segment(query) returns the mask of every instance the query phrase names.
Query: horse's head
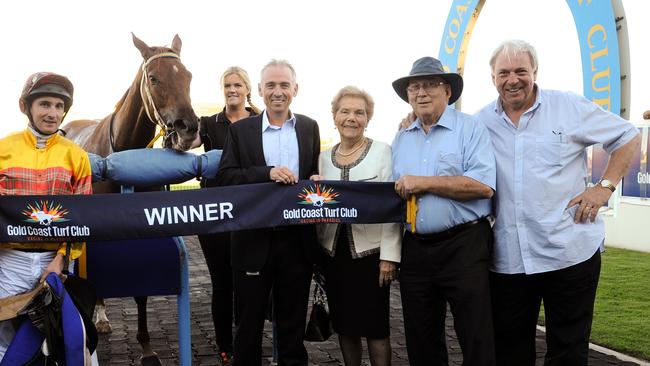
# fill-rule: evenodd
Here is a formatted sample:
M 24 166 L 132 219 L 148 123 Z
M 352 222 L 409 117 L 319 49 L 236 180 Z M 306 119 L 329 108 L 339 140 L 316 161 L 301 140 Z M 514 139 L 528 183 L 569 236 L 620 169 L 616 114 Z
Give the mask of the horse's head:
M 190 91 L 191 74 L 180 61 L 180 52 L 182 43 L 178 35 L 174 37 L 171 48 L 159 47 L 150 47 L 133 35 L 134 44 L 142 54 L 144 60 L 141 72 L 142 76 L 140 87 L 145 112 L 151 120 L 165 130 L 164 147 L 169 147 L 179 150 L 188 150 L 197 137 L 199 128 L 198 119 L 191 106 Z

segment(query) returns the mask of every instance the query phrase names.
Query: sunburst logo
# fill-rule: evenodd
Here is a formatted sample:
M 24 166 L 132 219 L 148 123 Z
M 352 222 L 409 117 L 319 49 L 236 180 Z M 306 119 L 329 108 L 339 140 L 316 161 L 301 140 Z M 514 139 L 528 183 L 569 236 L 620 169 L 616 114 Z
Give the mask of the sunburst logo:
M 23 210 L 22 213 L 29 218 L 23 221 L 34 223 L 38 223 L 41 225 L 48 226 L 53 222 L 64 222 L 70 220 L 62 217 L 69 212 L 60 204 L 55 204 L 47 200 L 45 201 L 41 201 L 37 203 L 27 205 L 27 210 Z
M 334 199 L 339 196 L 339 193 L 335 192 L 333 188 L 322 185 L 317 183 L 308 187 L 303 188 L 301 192 L 298 195 L 298 197 L 303 200 L 298 204 L 310 204 L 316 207 L 321 207 L 325 204 L 334 204 L 339 202 Z

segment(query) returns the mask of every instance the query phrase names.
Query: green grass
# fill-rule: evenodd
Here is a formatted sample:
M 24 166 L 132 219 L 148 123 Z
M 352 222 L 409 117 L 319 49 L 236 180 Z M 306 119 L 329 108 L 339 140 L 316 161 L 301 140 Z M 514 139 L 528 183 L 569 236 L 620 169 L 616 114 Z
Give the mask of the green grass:
M 601 274 L 596 299 L 591 337 L 591 342 L 642 359 L 650 360 L 650 253 L 645 253 L 608 247 L 602 258 Z M 540 324 L 544 322 L 543 307 L 540 313 Z
M 650 253 L 645 253 L 608 247 L 602 258 L 602 265 L 600 281 L 596 299 L 593 325 L 591 337 L 593 342 L 636 357 L 650 360 Z

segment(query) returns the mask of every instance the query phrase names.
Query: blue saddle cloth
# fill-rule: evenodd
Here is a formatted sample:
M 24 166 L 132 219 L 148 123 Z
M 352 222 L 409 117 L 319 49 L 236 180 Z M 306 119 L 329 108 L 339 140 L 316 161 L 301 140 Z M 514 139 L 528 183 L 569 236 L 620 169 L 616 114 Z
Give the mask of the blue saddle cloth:
M 51 324 L 48 326 L 61 326 L 63 332 L 64 354 L 66 366 L 83 366 L 85 359 L 86 338 L 82 318 L 60 279 L 56 274 L 50 273 L 46 279 L 47 283 L 56 295 L 60 299 L 61 305 L 60 313 L 61 321 L 60 325 L 56 324 Z M 0 366 L 8 366 L 25 365 L 42 358 L 41 347 L 45 339 L 45 335 L 39 331 L 29 318 L 26 318 L 20 325 L 4 357 L 0 363 Z M 62 350 L 55 350 L 59 352 Z

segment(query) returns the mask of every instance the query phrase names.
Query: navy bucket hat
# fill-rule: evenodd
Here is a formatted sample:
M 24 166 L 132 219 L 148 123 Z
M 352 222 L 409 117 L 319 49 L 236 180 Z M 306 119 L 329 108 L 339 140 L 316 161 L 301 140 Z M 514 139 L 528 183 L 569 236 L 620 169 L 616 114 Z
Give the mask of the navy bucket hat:
M 415 61 L 408 76 L 403 77 L 396 80 L 392 83 L 394 89 L 400 98 L 408 103 L 408 98 L 406 89 L 410 80 L 417 78 L 425 78 L 431 76 L 437 76 L 443 78 L 451 87 L 451 95 L 448 104 L 453 104 L 461 96 L 463 88 L 463 79 L 458 73 L 448 73 L 444 71 L 442 64 L 438 59 L 431 57 L 423 57 Z

